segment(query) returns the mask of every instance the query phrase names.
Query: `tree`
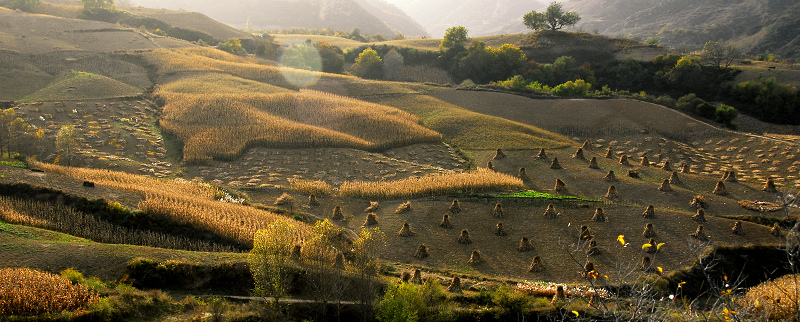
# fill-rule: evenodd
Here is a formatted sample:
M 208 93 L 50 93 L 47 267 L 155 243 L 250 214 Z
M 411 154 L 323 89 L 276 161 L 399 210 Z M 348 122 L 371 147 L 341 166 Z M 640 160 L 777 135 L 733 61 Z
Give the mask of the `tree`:
M 404 67 L 404 60 L 403 56 L 394 49 L 393 49 L 384 55 L 384 66 L 385 78 L 388 80 L 392 80 L 396 81 L 401 79 L 399 79 Z
M 466 27 L 460 26 L 455 26 L 447 29 L 445 34 L 439 46 L 441 51 L 447 51 L 451 49 L 458 48 L 464 49 L 464 43 L 469 42 L 468 31 Z
M 319 320 L 324 320 L 329 303 L 335 303 L 337 308 L 337 317 L 341 310 L 342 300 L 345 294 L 349 280 L 345 275 L 345 271 L 335 265 L 337 257 L 343 255 L 340 249 L 344 249 L 344 243 L 341 237 L 345 230 L 333 224 L 327 219 L 323 221 L 317 221 L 312 228 L 312 234 L 303 247 L 303 258 L 308 267 L 307 276 L 311 293 L 320 305 L 318 309 L 319 315 Z
M 41 4 L 41 0 L 12 0 L 8 2 L 7 6 L 12 9 L 16 9 L 27 12 L 31 11 L 33 8 Z
M 355 64 L 352 66 L 353 74 L 361 78 L 374 79 L 378 79 L 382 78 L 384 73 L 383 66 L 383 61 L 376 51 L 371 48 L 367 48 L 359 54 L 359 55 L 355 60 Z
M 714 41 L 710 41 L 705 43 L 701 56 L 702 60 L 712 65 L 721 69 L 729 67 L 740 55 L 739 51 L 733 45 L 724 45 L 719 42 Z
M 85 10 L 92 11 L 102 10 L 113 11 L 117 9 L 115 5 L 114 0 L 81 0 Z
M 365 320 L 372 315 L 372 306 L 377 298 L 377 284 L 376 280 L 379 267 L 378 259 L 386 245 L 386 236 L 378 227 L 373 228 L 363 229 L 359 234 L 357 239 L 353 242 L 353 262 L 355 270 L 358 272 L 361 284 L 357 288 L 359 291 L 359 299 L 362 306 Z
M 71 167 L 71 161 L 74 149 L 77 148 L 77 132 L 73 125 L 63 125 L 59 130 L 56 137 L 56 146 L 59 151 L 65 151 L 67 158 L 67 165 Z
M 323 41 L 320 41 L 317 45 L 317 49 L 319 53 L 322 60 L 322 71 L 329 73 L 336 73 L 341 74 L 344 69 L 344 54 L 341 48 Z
M 240 38 L 230 38 L 225 42 L 220 42 L 217 46 L 218 49 L 237 55 L 243 56 L 247 55 L 247 51 L 243 47 Z
M 296 271 L 291 255 L 293 248 L 300 240 L 298 229 L 290 219 L 278 219 L 270 224 L 264 229 L 257 231 L 254 237 L 253 248 L 248 255 L 248 261 L 255 284 L 255 293 L 262 296 L 273 296 L 276 308 L 279 303 L 279 299 L 287 295 L 292 285 Z
M 120 12 L 116 10 L 114 0 L 82 0 L 84 8 L 80 14 L 80 18 L 89 19 L 113 23 L 117 22 L 118 18 Z
M 553 1 L 544 12 L 531 11 L 523 16 L 523 22 L 529 29 L 538 30 L 548 29 L 555 31 L 570 26 L 574 25 L 580 20 L 580 16 L 575 11 L 565 12 L 564 11 L 561 3 Z

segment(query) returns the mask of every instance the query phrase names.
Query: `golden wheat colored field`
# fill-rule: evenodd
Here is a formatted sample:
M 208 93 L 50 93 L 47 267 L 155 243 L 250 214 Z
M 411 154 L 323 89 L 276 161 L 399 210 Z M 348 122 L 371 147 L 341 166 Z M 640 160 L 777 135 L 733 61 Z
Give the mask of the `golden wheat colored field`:
M 238 77 L 224 73 L 214 72 L 202 73 L 183 75 L 175 79 L 163 83 L 158 86 L 160 91 L 169 92 L 193 94 L 240 94 L 259 93 L 266 94 L 291 92 L 291 90 L 281 87 Z
M 513 176 L 495 172 L 484 168 L 479 168 L 471 172 L 454 172 L 428 175 L 422 177 L 391 181 L 373 182 L 344 182 L 339 189 L 339 195 L 367 199 L 390 199 L 413 198 L 451 194 L 457 194 L 466 192 L 473 193 L 518 190 L 524 188 L 522 180 Z
M 183 94 L 163 92 L 158 93 L 166 102 L 161 123 L 164 129 L 178 136 L 184 143 L 184 160 L 190 162 L 209 160 L 213 158 L 231 159 L 242 153 L 244 149 L 256 145 L 279 147 L 345 147 L 369 150 L 380 149 L 425 142 L 437 142 L 441 140 L 440 134 L 417 124 L 416 118 L 405 112 L 392 108 L 314 91 L 304 91 L 299 93 L 259 94 Z
M 37 162 L 34 166 L 47 172 L 60 174 L 121 190 L 134 192 L 143 196 L 144 200 L 139 203 L 138 208 L 144 211 L 168 216 L 180 222 L 186 222 L 198 227 L 206 229 L 217 234 L 231 238 L 246 246 L 251 246 L 255 232 L 268 226 L 272 221 L 283 217 L 273 213 L 242 205 L 216 201 L 222 196 L 219 190 L 209 185 L 189 182 L 184 180 L 169 180 L 157 179 L 145 176 L 105 170 L 66 167 Z M 310 227 L 306 224 L 299 222 L 295 224 L 302 235 L 308 233 Z
M 91 290 L 85 285 L 73 284 L 65 278 L 51 273 L 42 272 L 26 268 L 8 268 L 0 270 L 0 315 L 8 316 L 19 315 L 37 315 L 45 313 L 58 313 L 65 310 L 77 310 L 99 299 L 97 293 Z

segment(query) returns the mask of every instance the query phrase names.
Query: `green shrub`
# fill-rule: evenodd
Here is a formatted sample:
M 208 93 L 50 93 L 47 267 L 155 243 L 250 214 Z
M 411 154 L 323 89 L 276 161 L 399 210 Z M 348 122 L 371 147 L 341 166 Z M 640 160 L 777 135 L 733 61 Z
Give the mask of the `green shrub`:
M 712 105 L 707 102 L 702 102 L 704 103 L 698 104 L 695 108 L 694 113 L 698 115 L 699 116 L 710 119 L 714 119 L 716 108 L 716 107 Z
M 558 96 L 567 97 L 581 97 L 588 96 L 590 90 L 592 85 L 588 83 L 581 79 L 566 82 L 557 86 L 552 89 L 552 93 Z
M 501 81 L 497 83 L 497 85 L 505 87 L 512 90 L 521 91 L 525 89 L 527 87 L 528 83 L 521 75 L 516 75 L 504 81 Z
M 706 102 L 699 98 L 693 93 L 691 93 L 681 97 L 677 100 L 676 107 L 680 110 L 687 112 L 694 113 L 697 106 Z
M 85 280 L 83 274 L 76 270 L 72 268 L 67 268 L 69 269 L 62 270 L 59 274 L 63 277 L 70 281 L 73 285 L 84 284 Z
M 398 284 L 390 284 L 385 294 L 378 304 L 377 309 L 377 319 L 382 322 L 418 321 L 420 312 L 425 310 L 425 303 L 422 290 L 418 286 L 408 283 L 402 283 Z

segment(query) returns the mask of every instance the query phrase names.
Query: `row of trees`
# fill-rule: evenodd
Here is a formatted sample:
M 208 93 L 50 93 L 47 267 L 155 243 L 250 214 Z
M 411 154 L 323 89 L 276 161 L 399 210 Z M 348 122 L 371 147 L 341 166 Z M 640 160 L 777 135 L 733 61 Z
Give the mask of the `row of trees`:
M 0 157 L 6 156 L 13 157 L 17 154 L 29 155 L 36 152 L 44 136 L 44 130 L 34 126 L 22 119 L 12 107 L 4 110 L 0 110 Z

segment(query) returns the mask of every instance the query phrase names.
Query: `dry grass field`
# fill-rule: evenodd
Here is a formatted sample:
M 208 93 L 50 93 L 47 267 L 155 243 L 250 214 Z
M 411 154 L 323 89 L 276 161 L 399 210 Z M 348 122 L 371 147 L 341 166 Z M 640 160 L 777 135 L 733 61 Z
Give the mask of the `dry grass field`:
M 46 87 L 30 95 L 23 98 L 22 101 L 27 102 L 61 101 L 64 100 L 85 100 L 119 98 L 128 98 L 138 96 L 143 93 L 143 89 L 134 87 L 104 76 L 82 72 L 73 72 L 51 83 Z

